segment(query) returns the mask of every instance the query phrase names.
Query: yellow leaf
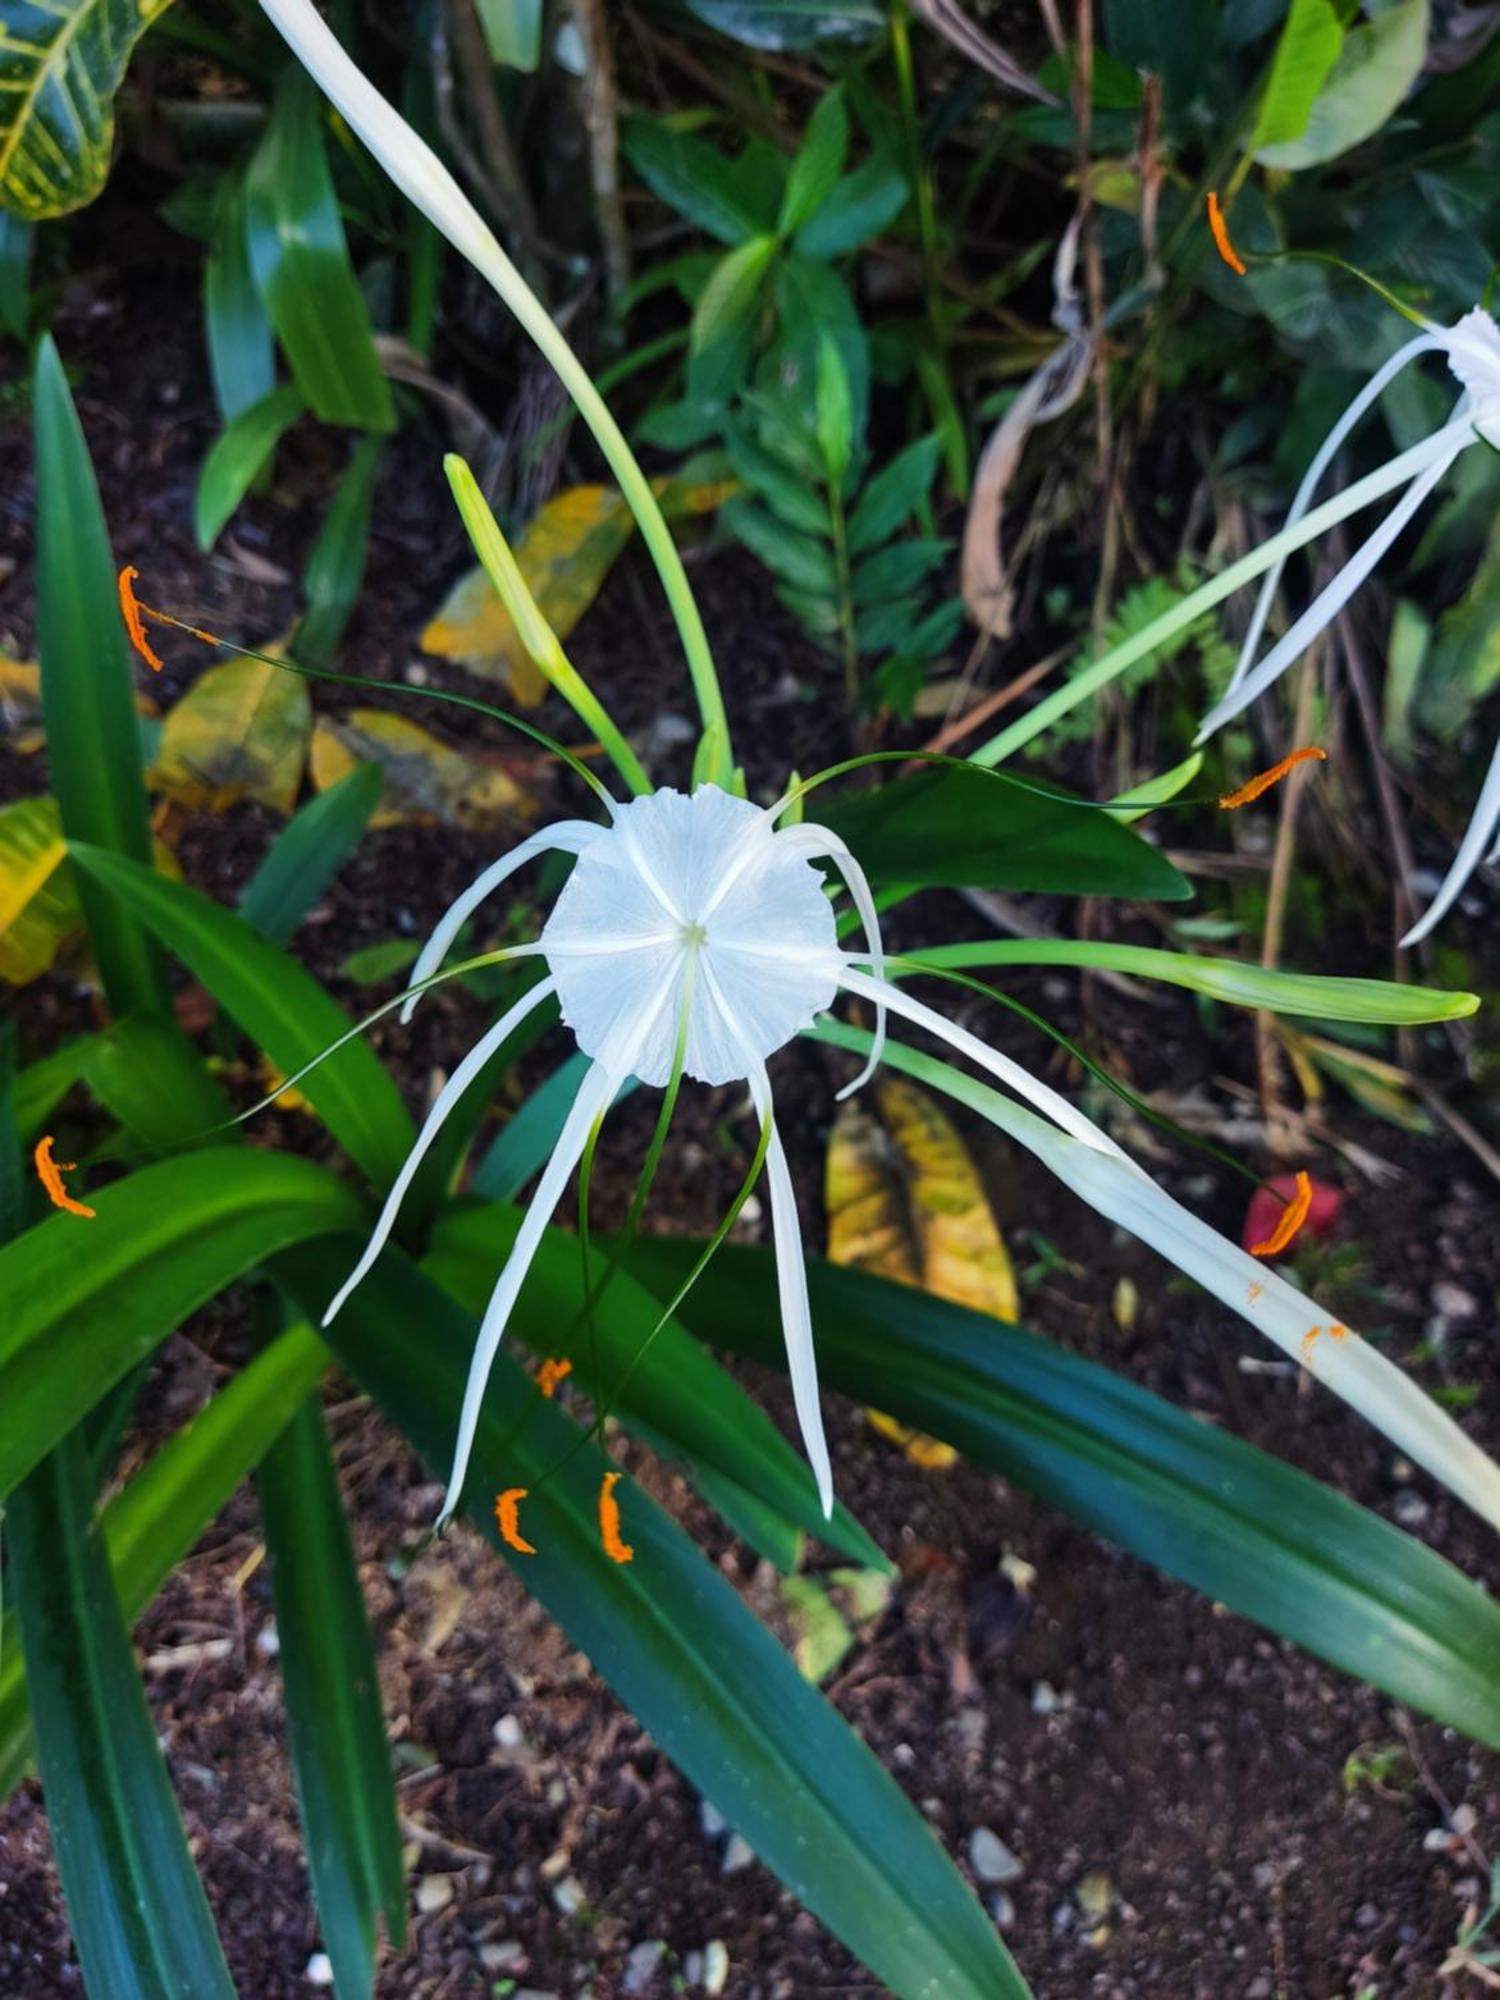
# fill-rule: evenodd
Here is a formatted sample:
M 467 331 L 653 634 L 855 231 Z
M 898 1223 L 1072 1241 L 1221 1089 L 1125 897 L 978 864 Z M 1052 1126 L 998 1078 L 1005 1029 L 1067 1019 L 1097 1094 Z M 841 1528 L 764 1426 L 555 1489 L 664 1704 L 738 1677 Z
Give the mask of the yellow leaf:
M 629 508 L 616 489 L 587 484 L 558 493 L 541 508 L 517 539 L 513 550 L 521 573 L 547 624 L 564 641 L 594 600 L 636 526 Z M 533 706 L 541 700 L 547 685 L 525 651 L 520 636 L 481 567 L 475 567 L 455 584 L 419 639 L 423 650 L 458 662 L 482 678 L 506 682 L 520 705 Z M 652 485 L 668 517 L 709 513 L 736 489 L 731 482 L 689 484 L 678 480 L 657 480 Z
M 51 967 L 63 942 L 80 928 L 81 919 L 55 800 L 38 796 L 0 809 L 0 979 L 15 987 L 29 983 Z
M 464 755 L 408 719 L 381 710 L 357 709 L 337 718 L 319 717 L 313 735 L 310 764 L 313 783 L 322 792 L 361 763 L 380 763 L 384 773 L 381 799 L 370 824 L 379 828 L 414 820 L 434 820 L 472 830 L 487 830 L 508 819 L 532 816 L 537 803 L 497 765 Z
M 254 799 L 285 815 L 295 804 L 308 745 L 312 714 L 306 684 L 295 674 L 257 659 L 234 659 L 208 667 L 165 717 L 157 757 L 149 778 L 153 788 L 189 808 L 216 811 L 244 799 Z
M 1011 1263 L 972 1159 L 952 1123 L 929 1096 L 905 1080 L 886 1078 L 875 1089 L 878 1118 L 851 1104 L 841 1112 L 830 1139 L 825 1173 L 829 1259 L 836 1264 L 862 1269 L 1009 1322 L 1019 1318 L 1019 1302 Z M 939 1470 L 955 1460 L 952 1448 L 870 1410 L 871 1425 L 901 1445 L 913 1462 Z

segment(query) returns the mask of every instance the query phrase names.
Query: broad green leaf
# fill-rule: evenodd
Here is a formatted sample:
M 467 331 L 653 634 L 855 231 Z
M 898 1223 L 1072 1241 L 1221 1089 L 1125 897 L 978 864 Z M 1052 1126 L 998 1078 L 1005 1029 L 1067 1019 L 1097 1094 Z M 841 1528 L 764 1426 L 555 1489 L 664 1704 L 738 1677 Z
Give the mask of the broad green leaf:
M 841 90 L 835 87 L 822 95 L 807 123 L 784 190 L 776 228 L 783 238 L 798 231 L 816 214 L 831 193 L 842 172 L 848 144 L 848 121 Z
M 718 240 L 732 247 L 773 228 L 776 210 L 749 196 L 727 160 L 703 141 L 655 120 L 638 117 L 627 119 L 622 132 L 626 158 L 659 199 Z
M 269 1558 L 291 1753 L 322 1940 L 330 1956 L 337 2000 L 370 2000 L 374 1990 L 377 1916 L 383 1916 L 391 1944 L 400 1947 L 405 1927 L 405 1885 L 391 1761 L 381 1709 L 377 1668 L 337 1476 L 320 1404 L 315 1394 L 308 1398 L 266 1453 L 256 1478 Z
M 278 836 L 239 898 L 239 915 L 271 943 L 283 946 L 359 844 L 380 794 L 382 781 L 379 766 L 365 763 L 302 806 Z
M 215 203 L 213 230 L 204 267 L 204 327 L 216 400 L 225 425 L 268 396 L 275 387 L 274 335 L 250 274 L 246 245 L 243 173 L 229 172 L 222 179 Z
M 284 434 L 308 407 L 301 386 L 290 382 L 274 388 L 233 416 L 206 456 L 200 472 L 195 509 L 195 530 L 200 547 L 209 550 L 260 474 Z
M 122 1612 L 129 1623 L 139 1616 L 318 1381 L 328 1364 L 328 1351 L 305 1324 L 282 1334 L 240 1371 L 115 1494 L 101 1513 L 100 1525 Z M 24 1671 L 19 1654 L 9 1649 L 0 1665 L 0 1800 L 23 1778 L 33 1753 Z
M 297 798 L 311 735 L 311 704 L 305 680 L 267 659 L 230 658 L 207 666 L 165 716 L 148 780 L 153 790 L 192 810 L 221 811 L 242 800 L 251 799 L 285 817 Z
M 132 1015 L 115 1022 L 90 1040 L 83 1075 L 90 1091 L 137 1145 L 152 1153 L 177 1150 L 230 1120 L 233 1111 L 201 1058 L 173 1018 Z
M 475 1444 L 471 1519 L 497 1547 L 491 1496 L 512 1485 L 529 1488 L 520 1521 L 537 1554 L 508 1556 L 525 1582 L 660 1745 L 764 1860 L 900 2000 L 1022 2000 L 1024 1988 L 996 1932 L 916 1811 L 842 1719 L 807 1685 L 780 1647 L 676 1526 L 628 1481 L 616 1493 L 631 1563 L 611 1563 L 600 1550 L 597 1510 L 601 1466 L 593 1452 L 568 1453 L 579 1432 L 553 1404 L 537 1403 L 529 1380 L 502 1353 L 495 1370 Z M 472 1323 L 412 1268 L 392 1256 L 356 1292 L 329 1332 L 335 1350 L 432 1467 L 447 1463 L 469 1361 Z M 359 1248 L 351 1241 L 303 1249 L 278 1261 L 283 1280 L 312 1311 Z
M 34 797 L 0 808 L 0 978 L 13 987 L 27 984 L 49 970 L 64 942 L 80 929 L 81 915 L 56 800 L 46 797 Z
M 321 101 L 301 67 L 290 65 L 277 89 L 268 128 L 251 162 L 246 179 L 247 253 L 256 288 L 308 403 L 321 420 L 385 433 L 395 426 L 390 393 L 375 350 L 368 310 L 352 267 L 323 141 Z
M 903 527 L 929 495 L 942 444 L 936 436 L 927 436 L 907 446 L 867 483 L 850 517 L 848 536 L 850 554 L 861 555 L 883 546 L 897 530 Z
M 1293 0 L 1281 30 L 1257 113 L 1250 150 L 1300 140 L 1306 130 L 1315 103 L 1343 47 L 1344 30 L 1331 0 Z
M 168 5 L 168 0 L 6 0 L 0 11 L 0 205 L 33 222 L 63 215 L 91 201 L 102 190 L 109 170 L 114 132 L 114 99 L 137 40 Z
M 56 1106 L 85 1072 L 95 1040 L 93 1035 L 78 1037 L 20 1070 L 15 1080 L 14 1095 L 14 1114 L 19 1140 L 28 1146 L 44 1128 Z
M 808 1275 L 820 1370 L 827 1385 L 877 1402 L 904 1421 L 950 1442 L 967 1457 L 1060 1506 L 1104 1536 L 1361 1678 L 1493 1747 L 1500 1747 L 1500 1606 L 1431 1550 L 1323 1484 L 1100 1368 L 1023 1331 L 898 1286 L 811 1260 Z M 774 1262 L 766 1251 L 727 1246 L 689 1297 L 681 1316 L 716 1345 L 780 1367 Z M 631 1250 L 630 1267 L 656 1291 L 673 1286 L 700 1248 L 678 1239 L 654 1239 Z
M 1232 960 L 1092 940 L 991 940 L 934 947 L 911 955 L 910 964 L 970 970 L 1003 965 L 1061 965 L 1110 970 L 1178 985 L 1226 1003 L 1325 1020 L 1407 1026 L 1465 1018 L 1478 1011 L 1478 995 L 1385 981 L 1269 969 Z
M 1010 784 L 991 791 L 985 773 L 952 766 L 924 771 L 879 787 L 817 799 L 816 818 L 842 835 L 875 883 L 973 887 L 1182 900 L 1191 894 L 1188 883 L 1157 850 L 1107 815 L 1059 793 Z
M 94 474 L 58 352 L 49 334 L 38 349 L 35 378 L 37 597 L 38 650 L 50 773 L 66 839 L 93 843 L 147 868 L 152 854 L 133 693 L 116 597 L 116 574 Z M 94 955 L 112 1011 L 166 1012 L 170 1001 L 160 952 L 136 918 L 86 880 L 78 892 Z
M 541 1355 L 568 1355 L 577 1373 L 629 1425 L 639 1419 L 656 1439 L 718 1471 L 780 1514 L 861 1563 L 881 1564 L 885 1559 L 858 1522 L 841 1507 L 825 1521 L 805 1459 L 779 1433 L 762 1410 L 673 1320 L 656 1330 L 662 1308 L 625 1272 L 618 1273 L 595 1308 L 593 1328 L 583 1319 L 582 1258 L 577 1240 L 560 1229 L 547 1229 L 512 1322 L 519 1334 Z M 451 1210 L 434 1226 L 423 1268 L 478 1321 L 519 1227 L 521 1210 L 492 1204 Z M 607 1264 L 596 1252 L 590 1267 L 597 1285 Z
M 93 1512 L 94 1480 L 82 1438 L 67 1439 L 12 1496 L 6 1518 L 13 1584 L 52 1843 L 64 1889 L 73 1941 L 89 1993 L 121 2000 L 234 2000 L 234 1992 L 190 1854 Z
M 796 249 L 802 256 L 824 262 L 859 249 L 895 220 L 906 206 L 910 191 L 905 173 L 893 159 L 878 154 L 838 182 L 796 234 Z
M 349 1019 L 323 989 L 295 960 L 259 936 L 243 919 L 191 889 L 96 848 L 74 848 L 76 865 L 139 916 L 217 999 L 283 1075 L 290 1075 L 350 1031 Z M 393 1083 L 366 1043 L 357 1036 L 320 1064 L 298 1085 L 333 1135 L 378 1188 L 392 1181 L 413 1139 L 412 1125 Z
M 369 543 L 369 527 L 381 446 L 379 438 L 367 437 L 356 446 L 332 503 L 304 575 L 304 589 L 307 605 L 293 642 L 298 659 L 315 666 L 326 665 L 336 651 L 357 602 L 365 573 Z
M 319 717 L 312 737 L 310 775 L 318 791 L 327 791 L 361 767 L 378 766 L 382 779 L 380 797 L 369 822 L 376 828 L 409 822 L 436 822 L 478 831 L 512 830 L 517 820 L 533 816 L 536 803 L 496 761 L 468 755 L 406 717 L 387 710 L 355 709 Z
M 320 1232 L 350 1225 L 361 1213 L 352 1193 L 323 1169 L 296 1157 L 227 1146 L 185 1154 L 146 1168 L 89 1195 L 93 1220 L 55 1213 L 0 1250 L 0 1293 L 8 1307 L 0 1332 L 0 1404 L 7 1416 L 0 1434 L 1 1499 L 134 1363 L 149 1354 L 191 1312 L 275 1251 Z
M 1426 54 L 1429 26 L 1429 0 L 1382 0 L 1363 21 L 1346 31 L 1341 51 L 1313 105 L 1299 136 L 1278 144 L 1260 144 L 1255 155 L 1262 165 L 1283 170 L 1298 170 L 1337 158 L 1377 132 L 1399 107 L 1420 72 Z

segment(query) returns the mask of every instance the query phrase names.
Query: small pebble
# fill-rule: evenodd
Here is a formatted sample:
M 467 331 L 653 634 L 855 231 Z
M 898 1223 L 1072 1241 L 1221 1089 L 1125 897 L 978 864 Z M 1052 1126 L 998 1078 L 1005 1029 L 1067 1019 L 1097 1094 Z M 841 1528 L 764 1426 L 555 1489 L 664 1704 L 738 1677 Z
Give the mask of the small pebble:
M 709 1839 L 717 1839 L 728 1831 L 727 1822 L 710 1801 L 705 1798 L 700 1802 L 699 1817 L 703 1832 Z
M 742 1836 L 736 1833 L 731 1835 L 725 1850 L 721 1866 L 721 1874 L 728 1875 L 739 1872 L 753 1864 L 756 1859 L 754 1851 Z
M 430 1874 L 422 1877 L 416 1886 L 415 1899 L 417 1910 L 424 1915 L 433 1915 L 447 1907 L 454 1898 L 453 1878 L 445 1874 Z
M 280 1650 L 279 1633 L 274 1621 L 269 1621 L 258 1631 L 254 1642 L 256 1652 L 263 1658 L 270 1659 L 278 1656 Z
M 1003 1930 L 1011 1928 L 1016 1920 L 1016 1908 L 1010 1896 L 1003 1891 L 996 1891 L 988 1900 L 988 1907 L 998 1927 Z
M 730 1962 L 727 1946 L 720 1940 L 716 1939 L 709 1942 L 704 1949 L 702 1981 L 705 1992 L 711 1996 L 718 1996 L 724 1992 L 728 1981 Z
M 1018 1880 L 1025 1873 L 1024 1864 L 988 1826 L 974 1829 L 969 1841 L 969 1857 L 972 1869 L 979 1881 L 988 1885 L 1004 1885 Z
M 623 1992 L 629 1996 L 644 1993 L 654 1979 L 660 1962 L 666 1951 L 665 1942 L 654 1938 L 633 1946 L 627 1957 L 623 1978 Z
M 584 1907 L 587 1895 L 575 1876 L 568 1876 L 557 1883 L 553 1891 L 553 1900 L 559 1911 L 566 1917 L 571 1917 Z
M 480 1961 L 484 1971 L 495 1974 L 503 1974 L 517 1971 L 526 1959 L 525 1947 L 516 1940 L 502 1940 L 481 1945 L 479 1951 Z
M 333 1970 L 330 1958 L 326 1953 L 319 1952 L 313 1954 L 308 1960 L 304 1975 L 310 1985 L 319 1988 L 327 1988 L 333 1984 Z
M 493 1737 L 496 1744 L 505 1749 L 512 1750 L 520 1747 L 524 1740 L 524 1732 L 518 1719 L 512 1714 L 506 1714 L 497 1720 L 493 1729 Z

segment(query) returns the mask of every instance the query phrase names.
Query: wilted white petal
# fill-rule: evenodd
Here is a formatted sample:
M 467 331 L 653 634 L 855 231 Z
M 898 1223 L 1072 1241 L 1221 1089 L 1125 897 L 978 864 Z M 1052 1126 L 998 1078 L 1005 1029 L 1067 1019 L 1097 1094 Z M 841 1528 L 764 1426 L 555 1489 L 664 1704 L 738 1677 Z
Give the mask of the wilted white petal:
M 1402 946 L 1411 946 L 1425 938 L 1441 920 L 1485 856 L 1485 850 L 1500 824 L 1500 743 L 1497 744 L 1480 796 L 1458 852 L 1430 907 L 1401 940 Z
M 1312 1301 L 1177 1203 L 1135 1165 L 1049 1135 L 1032 1147 L 1061 1179 L 1102 1214 L 1152 1246 L 1281 1347 L 1376 1426 L 1408 1457 L 1420 1464 L 1492 1524 L 1500 1528 L 1500 1469 L 1403 1371 L 1349 1328 L 1332 1329 L 1329 1316 Z
M 872 974 L 877 981 L 884 981 L 884 952 L 878 912 L 863 869 L 846 844 L 835 833 L 813 822 L 787 829 L 775 836 L 778 846 L 792 849 L 807 859 L 834 858 L 843 873 L 866 937 Z M 886 1013 L 883 1001 L 876 1005 L 874 1031 L 869 1055 L 862 1071 L 837 1094 L 840 1102 L 863 1088 L 873 1075 L 881 1060 L 886 1032 Z
M 432 1106 L 416 1140 L 388 1194 L 371 1237 L 359 1261 L 326 1310 L 321 1324 L 329 1325 L 357 1285 L 368 1272 L 391 1234 L 404 1196 L 421 1163 L 459 1099 L 494 1054 L 522 1021 L 556 990 L 554 981 L 548 976 L 533 986 L 493 1025 L 456 1068 Z
M 1477 435 L 1466 418 L 1459 426 L 1451 424 L 1429 441 L 1434 450 L 1425 469 L 1414 479 L 1392 510 L 1253 671 L 1217 704 L 1203 722 L 1195 740 L 1199 744 L 1245 708 L 1272 684 L 1343 610 L 1464 448 L 1475 441 Z
M 804 1448 L 811 1466 L 825 1518 L 831 1515 L 833 1503 L 832 1470 L 822 1421 L 804 1251 L 795 1193 L 785 1153 L 775 1122 L 769 1080 L 763 1067 L 757 1066 L 750 1075 L 751 1089 L 762 1123 L 771 1132 L 766 1159 L 770 1195 L 779 1298 L 790 1380 Z
M 1329 431 L 1298 486 L 1282 527 L 1290 528 L 1303 518 L 1323 477 L 1343 443 L 1390 383 L 1413 359 L 1443 346 L 1442 335 L 1430 330 L 1403 344 L 1364 384 Z M 1287 560 L 1284 556 L 1265 575 L 1227 693 L 1237 689 L 1252 665 Z
M 418 986 L 440 967 L 455 939 L 472 912 L 513 873 L 528 861 L 552 851 L 579 854 L 606 829 L 584 821 L 562 821 L 534 834 L 489 866 L 460 894 L 436 926 L 415 963 L 407 985 Z M 403 1024 L 408 1023 L 422 994 L 414 993 L 405 1001 L 399 1017 Z
M 1071 1103 L 1010 1058 L 889 982 L 879 982 L 848 967 L 839 980 L 845 990 L 888 1007 L 891 1011 L 934 1034 L 1051 1118 L 1058 1127 L 1089 1147 L 1124 1158 L 1116 1142 Z

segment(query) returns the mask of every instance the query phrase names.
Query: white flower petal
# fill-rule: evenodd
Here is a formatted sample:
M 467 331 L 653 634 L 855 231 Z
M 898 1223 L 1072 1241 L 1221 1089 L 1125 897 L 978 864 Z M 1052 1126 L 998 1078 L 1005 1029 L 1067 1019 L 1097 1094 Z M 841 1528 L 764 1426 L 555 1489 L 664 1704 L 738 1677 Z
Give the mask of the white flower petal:
M 1396 1365 L 1352 1330 L 1330 1331 L 1330 1318 L 1312 1301 L 1178 1204 L 1130 1160 L 1112 1159 L 1060 1138 L 1033 1147 L 1053 1171 L 1099 1212 L 1153 1247 L 1267 1336 L 1380 1429 L 1402 1452 L 1424 1467 L 1488 1521 L 1500 1528 L 1500 1468 Z
M 512 1311 L 547 1224 L 586 1145 L 593 1126 L 606 1112 L 629 1070 L 599 1062 L 588 1070 L 523 1218 L 513 1246 L 491 1296 L 476 1341 L 466 1385 L 448 1486 L 439 1519 L 440 1525 L 452 1517 L 460 1501 L 488 1379 Z
M 873 979 L 883 983 L 885 975 L 884 951 L 878 912 L 864 871 L 844 841 L 826 828 L 811 822 L 785 830 L 775 836 L 778 847 L 784 850 L 790 848 L 809 860 L 826 857 L 835 860 L 843 873 L 866 936 Z M 869 1055 L 862 1071 L 836 1095 L 841 1102 L 867 1085 L 881 1061 L 886 1031 L 886 1013 L 883 1001 L 876 1006 L 874 1031 Z
M 374 1263 L 392 1231 L 403 1199 L 422 1161 L 459 1099 L 495 1052 L 530 1013 L 553 993 L 555 983 L 549 976 L 530 988 L 485 1034 L 454 1071 L 428 1113 L 419 1134 L 387 1196 L 380 1215 L 360 1260 L 326 1309 L 322 1323 L 326 1328 Z
M 1065 1098 L 1028 1072 L 1023 1066 L 889 982 L 878 981 L 847 967 L 839 980 L 844 989 L 879 1004 L 937 1036 L 1052 1119 L 1056 1125 L 1089 1148 L 1125 1158 L 1116 1142 Z
M 1415 945 L 1427 936 L 1443 918 L 1485 856 L 1486 847 L 1500 825 L 1500 744 L 1498 742 L 1480 795 L 1462 842 L 1447 875 L 1427 911 L 1400 941 L 1403 946 Z
M 1319 448 L 1297 488 L 1283 527 L 1290 528 L 1303 518 L 1326 471 L 1344 442 L 1390 383 L 1413 359 L 1444 346 L 1443 334 L 1434 330 L 1420 335 L 1404 344 L 1374 373 L 1346 407 Z M 1285 556 L 1266 573 L 1227 693 L 1237 689 L 1252 665 L 1286 562 Z
M 1415 478 L 1386 517 L 1253 671 L 1216 705 L 1200 726 L 1195 742 L 1199 744 L 1245 708 L 1270 686 L 1340 613 L 1427 498 L 1462 450 L 1478 436 L 1470 426 L 1466 437 L 1435 450 L 1426 468 Z M 1447 434 L 1448 427 L 1429 441 L 1435 447 Z
M 580 821 L 561 821 L 531 836 L 486 868 L 453 903 L 433 931 L 412 969 L 407 985 L 417 986 L 440 967 L 455 939 L 472 912 L 515 871 L 529 861 L 551 851 L 580 854 L 607 830 L 596 824 Z M 408 1024 L 422 995 L 416 992 L 403 1004 L 399 1019 Z
M 785 1153 L 774 1118 L 771 1090 L 764 1067 L 757 1065 L 750 1074 L 750 1086 L 762 1123 L 770 1132 L 766 1163 L 770 1194 L 780 1307 L 795 1408 L 806 1454 L 812 1469 L 825 1519 L 832 1514 L 833 1500 L 831 1464 L 822 1421 L 804 1253 L 796 1197 Z
M 1500 447 L 1500 330 L 1490 314 L 1477 306 L 1440 337 L 1450 368 L 1472 400 L 1474 425 L 1492 446 Z

